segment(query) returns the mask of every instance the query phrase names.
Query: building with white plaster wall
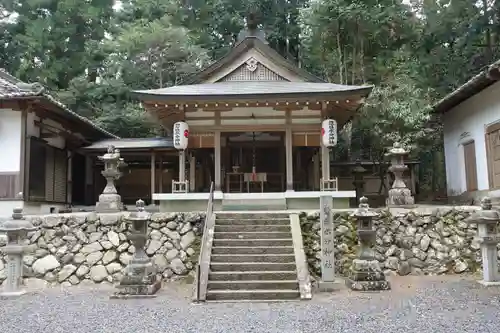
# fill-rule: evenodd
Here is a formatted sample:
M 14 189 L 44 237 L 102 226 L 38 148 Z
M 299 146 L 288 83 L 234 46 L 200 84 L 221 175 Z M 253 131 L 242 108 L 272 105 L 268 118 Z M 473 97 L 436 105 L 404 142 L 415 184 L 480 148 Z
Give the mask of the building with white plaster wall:
M 86 166 L 85 157 L 80 148 L 98 140 L 118 137 L 96 126 L 87 119 L 76 114 L 51 96 L 41 85 L 24 83 L 0 69 L 0 217 L 9 216 L 14 208 L 22 207 L 26 213 L 46 213 L 72 204 L 75 200 L 83 204 L 86 190 L 85 182 Z M 79 183 L 73 181 L 73 172 L 78 174 Z M 78 198 L 74 198 L 75 193 Z
M 442 115 L 447 187 L 448 196 L 476 199 L 486 195 L 493 197 L 500 197 L 500 82 L 497 82 L 500 78 L 500 60 L 474 77 L 462 86 L 441 100 L 434 106 L 434 110 Z

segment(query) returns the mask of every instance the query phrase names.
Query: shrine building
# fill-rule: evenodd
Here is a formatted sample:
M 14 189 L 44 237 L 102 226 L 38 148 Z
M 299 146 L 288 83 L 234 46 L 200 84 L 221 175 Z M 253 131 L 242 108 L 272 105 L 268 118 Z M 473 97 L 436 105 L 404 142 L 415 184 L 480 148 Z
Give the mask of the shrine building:
M 297 66 L 279 54 L 269 46 L 262 31 L 250 25 L 240 33 L 239 41 L 228 54 L 204 70 L 188 78 L 180 85 L 159 89 L 134 91 L 134 95 L 141 100 L 143 106 L 174 138 L 173 144 L 178 150 L 179 168 L 169 184 L 162 181 L 159 187 L 152 184 L 152 200 L 158 202 L 162 211 L 195 210 L 205 208 L 212 182 L 215 200 L 227 209 L 244 206 L 253 202 L 256 206 L 269 207 L 273 206 L 291 209 L 318 207 L 320 191 L 330 191 L 337 207 L 347 207 L 350 198 L 356 197 L 354 191 L 339 188 L 337 179 L 330 175 L 330 150 L 336 141 L 337 132 L 353 117 L 371 91 L 373 86 L 356 86 L 327 83 Z M 157 161 L 153 152 L 152 165 Z M 152 183 L 158 177 L 151 175 Z M 322 132 L 330 138 L 322 138 Z

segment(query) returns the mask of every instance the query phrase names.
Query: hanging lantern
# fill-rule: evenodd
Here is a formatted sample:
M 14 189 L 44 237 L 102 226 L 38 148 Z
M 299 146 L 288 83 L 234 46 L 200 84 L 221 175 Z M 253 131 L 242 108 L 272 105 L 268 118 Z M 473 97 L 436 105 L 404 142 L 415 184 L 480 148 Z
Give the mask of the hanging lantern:
M 335 120 L 331 119 L 327 119 L 322 122 L 322 127 L 321 131 L 322 141 L 323 146 L 328 147 L 332 147 L 336 145 L 337 143 L 337 123 Z
M 179 150 L 184 150 L 188 147 L 189 127 L 187 123 L 185 122 L 176 122 L 173 127 L 173 139 L 174 147 Z

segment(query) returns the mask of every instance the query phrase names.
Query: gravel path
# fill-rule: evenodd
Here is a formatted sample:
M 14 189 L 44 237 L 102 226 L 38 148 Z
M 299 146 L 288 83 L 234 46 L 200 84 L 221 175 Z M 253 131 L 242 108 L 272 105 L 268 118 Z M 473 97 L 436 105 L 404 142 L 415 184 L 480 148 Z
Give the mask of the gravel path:
M 393 290 L 382 293 L 355 293 L 345 290 L 332 294 L 317 294 L 312 301 L 281 303 L 226 303 L 195 305 L 189 302 L 190 286 L 180 283 L 167 284 L 156 299 L 130 300 L 110 300 L 109 296 L 113 290 L 111 286 L 85 287 L 74 287 L 64 290 L 58 287 L 51 288 L 13 300 L 0 300 L 0 332 L 73 333 L 136 333 L 233 332 L 237 333 L 256 332 L 310 333 L 337 332 L 347 333 L 370 332 L 384 333 L 393 332 L 403 333 L 414 332 L 437 333 L 441 332 L 452 333 L 472 332 L 477 333 L 500 331 L 500 287 L 486 289 L 475 283 L 471 277 L 401 277 L 391 279 Z

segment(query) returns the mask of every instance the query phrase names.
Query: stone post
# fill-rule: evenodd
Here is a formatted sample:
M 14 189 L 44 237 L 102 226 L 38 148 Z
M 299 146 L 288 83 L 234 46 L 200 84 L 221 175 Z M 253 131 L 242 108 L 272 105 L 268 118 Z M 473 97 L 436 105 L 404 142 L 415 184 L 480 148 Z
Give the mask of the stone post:
M 318 284 L 318 289 L 321 291 L 333 291 L 338 289 L 340 282 L 335 277 L 335 254 L 333 214 L 332 212 L 333 204 L 332 194 L 320 196 L 321 244 L 321 279 Z
M 4 284 L 4 288 L 0 294 L 3 297 L 14 297 L 22 295 L 27 292 L 21 287 L 23 276 L 23 257 L 25 249 L 22 242 L 27 239 L 27 232 L 37 230 L 29 221 L 24 220 L 21 207 L 13 210 L 12 220 L 7 221 L 0 225 L 0 232 L 7 234 L 7 245 L 2 250 L 7 256 L 7 279 Z
M 358 159 L 355 166 L 352 170 L 353 178 L 353 184 L 355 188 L 356 196 L 356 204 L 358 204 L 364 190 L 365 181 L 363 176 L 366 171 L 366 170 L 362 165 L 360 160 Z
M 357 232 L 360 247 L 356 259 L 353 260 L 350 273 L 346 280 L 346 284 L 350 289 L 358 291 L 363 291 L 386 290 L 390 289 L 390 284 L 386 279 L 378 261 L 375 258 L 375 254 L 372 247 L 375 240 L 375 231 L 372 224 L 373 220 L 378 214 L 374 212 L 369 208 L 367 197 L 361 197 L 359 207 L 351 216 L 355 218 L 357 223 Z
M 136 203 L 137 211 L 131 213 L 127 220 L 132 224 L 132 229 L 129 236 L 136 250 L 134 255 L 126 268 L 125 274 L 117 287 L 119 289 L 111 298 L 149 298 L 156 297 L 155 293 L 161 288 L 161 280 L 157 275 L 156 269 L 151 260 L 147 255 L 145 251 L 146 242 L 148 237 L 147 234 L 148 222 L 150 218 L 150 214 L 145 211 L 145 202 L 139 199 Z
M 414 199 L 410 191 L 403 180 L 403 174 L 408 168 L 404 163 L 404 158 L 409 152 L 403 149 L 400 143 L 395 142 L 387 155 L 391 158 L 391 165 L 388 170 L 394 175 L 394 181 L 391 189 L 389 190 L 387 202 L 387 206 L 409 206 L 414 205 Z
M 483 280 L 478 282 L 485 286 L 500 285 L 500 277 L 498 272 L 497 251 L 497 244 L 499 243 L 500 237 L 498 233 L 498 222 L 500 222 L 500 214 L 496 211 L 492 209 L 492 204 L 490 198 L 485 197 L 481 202 L 481 210 L 472 215 L 468 222 L 471 223 L 477 224 L 478 228 L 478 240 L 481 246 L 483 273 Z
M 99 160 L 103 161 L 105 165 L 104 169 L 101 173 L 106 179 L 107 183 L 102 193 L 99 197 L 99 200 L 96 204 L 96 212 L 101 213 L 107 213 L 118 212 L 123 209 L 123 205 L 121 201 L 121 197 L 117 192 L 115 185 L 115 181 L 119 179 L 122 174 L 119 169 L 125 165 L 123 158 L 121 158 L 119 150 L 114 148 L 114 146 L 109 146 L 107 152 L 102 156 L 98 156 Z

